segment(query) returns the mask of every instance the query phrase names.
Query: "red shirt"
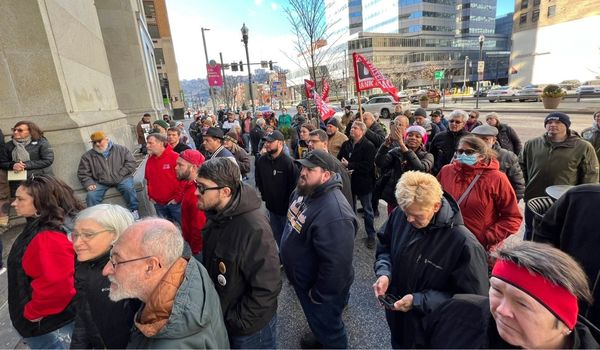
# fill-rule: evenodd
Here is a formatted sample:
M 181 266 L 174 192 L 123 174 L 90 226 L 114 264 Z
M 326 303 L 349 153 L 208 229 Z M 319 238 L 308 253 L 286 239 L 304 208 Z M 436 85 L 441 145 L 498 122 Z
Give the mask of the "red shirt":
M 183 193 L 185 182 L 177 180 L 175 169 L 176 163 L 179 156 L 172 148 L 169 144 L 160 156 L 153 155 L 148 158 L 145 169 L 145 178 L 147 182 L 147 189 L 149 198 L 157 203 L 161 205 L 165 205 L 169 202 L 174 199 L 179 203 L 182 201 Z
M 206 222 L 206 217 L 203 211 L 198 209 L 197 204 L 197 198 L 195 194 L 196 187 L 193 181 L 186 182 L 183 199 L 181 203 L 181 218 L 182 234 L 184 239 L 190 246 L 193 254 L 195 255 L 202 251 L 203 245 L 202 230 Z
M 33 320 L 61 313 L 67 307 L 76 293 L 74 285 L 74 274 L 75 254 L 72 244 L 64 233 L 53 231 L 42 231 L 35 236 L 29 244 L 22 258 L 22 266 L 25 274 L 31 278 L 32 298 L 24 307 L 24 317 L 29 320 Z

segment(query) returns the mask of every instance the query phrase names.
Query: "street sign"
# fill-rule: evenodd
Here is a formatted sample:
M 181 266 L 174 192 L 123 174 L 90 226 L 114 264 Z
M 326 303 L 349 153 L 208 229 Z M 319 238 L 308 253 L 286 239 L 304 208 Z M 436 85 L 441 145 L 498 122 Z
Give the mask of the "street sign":
M 479 73 L 483 73 L 484 71 L 485 62 L 483 61 L 478 61 L 477 72 Z
M 435 71 L 435 76 L 434 74 L 435 80 L 440 80 L 444 79 L 444 70 L 438 70 L 440 71 Z

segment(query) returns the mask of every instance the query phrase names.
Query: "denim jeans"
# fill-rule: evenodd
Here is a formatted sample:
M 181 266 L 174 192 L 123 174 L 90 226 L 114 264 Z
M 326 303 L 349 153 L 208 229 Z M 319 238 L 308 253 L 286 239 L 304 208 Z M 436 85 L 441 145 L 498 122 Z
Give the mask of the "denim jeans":
M 308 295 L 307 291 L 294 287 L 296 293 L 298 297 L 310 328 L 317 339 L 325 349 L 344 349 L 348 348 L 348 336 L 342 318 L 342 313 L 347 302 L 349 296 L 348 292 L 331 301 L 319 304 L 314 303 Z
M 139 204 L 133 181 L 133 177 L 127 177 L 118 184 L 116 186 L 117 189 L 121 194 L 126 202 L 128 207 L 130 211 L 138 210 L 138 206 Z M 96 184 L 96 190 L 87 192 L 86 200 L 87 208 L 101 203 L 104 197 L 106 192 L 111 186 L 108 186 L 100 184 Z
M 163 205 L 156 203 L 154 205 L 157 215 L 162 218 L 166 219 L 176 224 L 181 228 L 181 205 L 179 204 Z
M 366 232 L 368 237 L 375 237 L 374 218 L 374 213 L 371 202 L 372 193 L 361 195 L 356 195 L 360 201 L 361 205 L 364 210 L 363 216 L 364 218 L 364 224 Z
M 75 322 L 71 322 L 66 325 L 56 330 L 49 333 L 43 335 L 26 338 L 24 338 L 24 342 L 28 345 L 30 349 L 70 349 L 71 337 L 73 331 L 74 323 Z
M 279 248 L 283 231 L 285 227 L 287 221 L 287 217 L 286 216 L 278 215 L 270 211 L 268 211 L 270 224 L 274 238 Z
M 230 347 L 233 349 L 277 349 L 277 315 L 275 315 L 267 325 L 260 330 L 253 334 L 245 336 L 229 336 Z
M 250 135 L 249 133 L 245 133 L 243 134 L 242 135 L 242 139 L 244 143 L 245 149 L 248 154 L 253 154 L 250 152 L 254 152 L 251 150 Z

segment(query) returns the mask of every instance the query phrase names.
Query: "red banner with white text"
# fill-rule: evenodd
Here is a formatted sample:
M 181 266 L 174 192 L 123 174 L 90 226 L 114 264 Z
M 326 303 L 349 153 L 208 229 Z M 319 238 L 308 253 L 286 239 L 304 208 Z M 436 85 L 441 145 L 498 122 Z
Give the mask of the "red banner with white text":
M 357 92 L 377 88 L 391 95 L 395 101 L 398 101 L 397 90 L 393 84 L 380 73 L 376 67 L 363 56 L 353 52 L 353 62 L 355 77 L 355 83 Z
M 328 105 L 324 101 L 319 93 L 315 91 L 313 97 L 314 102 L 321 117 L 321 120 L 325 121 L 330 118 L 335 114 L 335 110 Z
M 305 90 L 307 98 L 313 98 L 312 90 L 315 89 L 315 84 L 313 81 L 305 79 L 304 82 Z

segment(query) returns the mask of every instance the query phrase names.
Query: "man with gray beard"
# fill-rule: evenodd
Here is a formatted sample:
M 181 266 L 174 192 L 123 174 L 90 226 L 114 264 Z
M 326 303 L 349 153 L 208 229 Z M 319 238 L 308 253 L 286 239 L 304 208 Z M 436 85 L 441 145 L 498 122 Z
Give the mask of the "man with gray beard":
M 127 348 L 150 349 L 183 348 L 229 348 L 229 344 L 218 295 L 205 268 L 195 259 L 188 256 L 182 256 L 184 244 L 181 233 L 175 225 L 167 220 L 156 218 L 148 218 L 135 223 L 126 230 L 114 244 L 110 254 L 110 259 L 103 270 L 103 275 L 108 277 L 110 283 L 109 298 L 114 301 L 130 298 L 138 298 L 143 304 L 134 317 L 134 326 Z
M 342 312 L 349 298 L 349 292 L 354 276 L 352 264 L 355 234 L 357 230 L 357 223 L 352 208 L 341 192 L 342 182 L 340 175 L 335 173 L 336 163 L 332 155 L 322 150 L 315 150 L 308 153 L 305 158 L 296 160 L 302 167 L 295 191 L 292 195 L 291 204 L 288 210 L 287 219 L 280 246 L 280 256 L 289 280 L 296 292 L 312 333 L 304 336 L 299 344 L 303 348 L 348 348 L 348 338 L 342 318 Z

